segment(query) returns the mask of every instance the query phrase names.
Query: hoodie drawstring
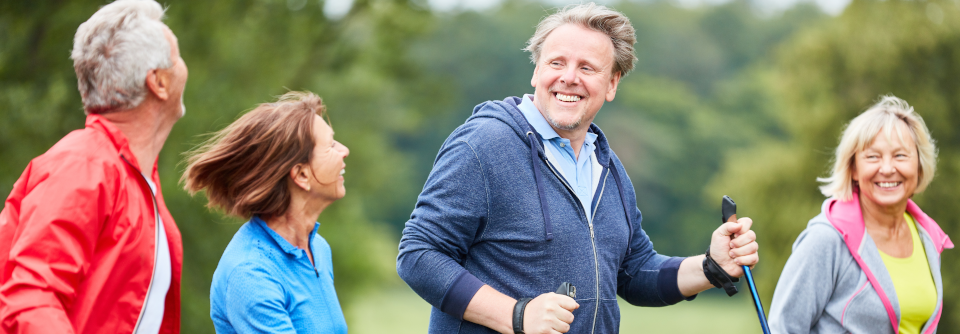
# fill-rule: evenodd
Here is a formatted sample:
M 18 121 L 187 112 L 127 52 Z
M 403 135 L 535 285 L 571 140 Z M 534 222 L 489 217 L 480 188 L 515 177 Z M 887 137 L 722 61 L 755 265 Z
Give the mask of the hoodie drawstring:
M 624 193 L 624 187 L 616 167 L 611 163 L 610 169 L 617 185 L 617 186 L 626 217 L 627 222 L 629 229 L 629 239 L 627 252 L 625 256 L 629 256 L 632 251 L 631 245 L 634 232 L 633 230 L 632 221 L 630 213 L 631 212 L 630 207 L 627 202 L 627 199 Z
M 537 139 L 535 135 L 531 137 L 533 134 L 532 130 L 526 133 L 530 140 L 531 160 L 538 192 L 542 212 L 544 219 L 546 239 L 547 241 L 551 241 L 553 239 L 552 226 L 550 215 L 545 192 L 543 188 L 542 178 L 539 166 L 538 165 L 538 152 L 536 148 L 535 141 Z

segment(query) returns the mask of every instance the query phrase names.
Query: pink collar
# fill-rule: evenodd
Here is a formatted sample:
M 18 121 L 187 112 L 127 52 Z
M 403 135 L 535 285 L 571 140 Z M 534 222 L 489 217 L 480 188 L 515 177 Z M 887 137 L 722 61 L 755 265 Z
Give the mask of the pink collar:
M 827 205 L 826 215 L 828 219 L 837 230 L 844 236 L 850 236 L 847 240 L 848 245 L 852 251 L 856 252 L 859 248 L 865 232 L 865 227 L 859 202 L 858 196 L 858 192 L 854 192 L 851 200 L 847 201 L 841 201 L 837 199 L 831 199 Z M 908 200 L 907 206 L 906 210 L 930 236 L 934 243 L 938 253 L 942 253 L 943 249 L 953 249 L 954 245 L 947 234 L 942 230 L 938 224 L 921 210 L 912 200 Z

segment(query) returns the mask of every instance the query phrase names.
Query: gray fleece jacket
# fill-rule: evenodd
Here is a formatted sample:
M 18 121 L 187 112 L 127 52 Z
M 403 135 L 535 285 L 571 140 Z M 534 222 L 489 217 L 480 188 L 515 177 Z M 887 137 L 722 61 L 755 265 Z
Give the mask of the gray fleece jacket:
M 893 283 L 874 242 L 865 230 L 856 192 L 852 201 L 841 201 L 831 198 L 824 202 L 821 213 L 812 219 L 793 245 L 793 251 L 784 268 L 775 291 L 769 315 L 770 330 L 775 333 L 898 333 L 900 314 L 899 303 Z M 940 255 L 944 248 L 954 248 L 950 239 L 930 217 L 923 213 L 915 203 L 909 200 L 907 210 L 916 221 L 937 291 L 937 306 L 921 330 L 924 334 L 935 333 L 942 311 L 943 288 Z

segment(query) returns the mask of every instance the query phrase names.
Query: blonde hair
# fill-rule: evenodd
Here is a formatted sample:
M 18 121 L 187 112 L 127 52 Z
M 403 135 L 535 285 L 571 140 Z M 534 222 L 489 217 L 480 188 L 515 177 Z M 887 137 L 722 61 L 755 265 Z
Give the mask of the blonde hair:
M 818 178 L 818 182 L 825 183 L 819 187 L 824 196 L 832 196 L 844 201 L 852 199 L 852 194 L 855 187 L 852 177 L 855 172 L 855 157 L 856 153 L 863 151 L 876 137 L 882 130 L 887 139 L 891 139 L 894 132 L 900 141 L 904 142 L 903 134 L 897 123 L 902 121 L 910 131 L 910 135 L 917 147 L 919 158 L 919 181 L 915 193 L 922 193 L 932 180 L 936 170 L 937 150 L 935 144 L 924 121 L 907 102 L 892 95 L 881 96 L 880 101 L 862 113 L 851 121 L 844 130 L 839 144 L 836 149 L 831 176 Z
M 310 162 L 315 144 L 313 136 L 314 115 L 325 116 L 325 108 L 320 97 L 310 92 L 287 92 L 274 103 L 263 103 L 214 135 L 197 149 L 186 153 L 188 165 L 181 179 L 185 184 L 184 188 L 192 195 L 204 189 L 208 198 L 208 207 L 220 209 L 231 215 L 246 218 L 256 215 L 274 216 L 285 214 L 291 199 L 291 193 L 286 180 L 290 171 L 296 164 Z
M 614 61 L 613 73 L 620 72 L 623 77 L 634 68 L 634 63 L 637 59 L 634 53 L 634 45 L 636 41 L 635 30 L 627 17 L 623 14 L 607 7 L 590 2 L 585 4 L 569 5 L 559 10 L 555 13 L 545 18 L 538 24 L 535 34 L 529 39 L 525 50 L 531 53 L 531 61 L 536 64 L 539 60 L 543 44 L 549 34 L 557 28 L 566 24 L 575 24 L 605 34 L 611 39 L 614 49 Z

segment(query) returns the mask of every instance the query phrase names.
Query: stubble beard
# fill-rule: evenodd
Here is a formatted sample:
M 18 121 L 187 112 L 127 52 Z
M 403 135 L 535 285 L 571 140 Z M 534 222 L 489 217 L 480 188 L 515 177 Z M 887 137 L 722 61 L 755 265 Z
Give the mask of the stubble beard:
M 548 108 L 544 114 L 546 115 L 546 119 L 550 125 L 559 130 L 570 131 L 577 129 L 581 124 L 583 120 L 583 114 L 579 115 L 576 121 L 570 124 L 563 124 L 553 118 Z

